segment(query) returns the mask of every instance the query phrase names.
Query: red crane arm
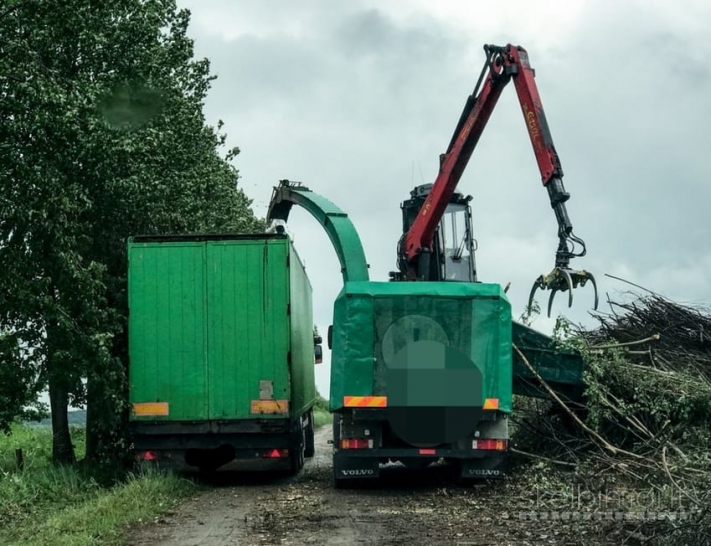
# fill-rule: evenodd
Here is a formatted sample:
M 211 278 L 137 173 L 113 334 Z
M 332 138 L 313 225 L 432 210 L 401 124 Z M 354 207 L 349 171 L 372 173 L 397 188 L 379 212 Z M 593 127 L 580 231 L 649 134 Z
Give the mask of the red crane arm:
M 522 48 L 509 45 L 506 53 L 503 57 L 505 66 L 514 66 L 518 69 L 514 80 L 514 84 L 541 175 L 544 186 L 555 176 L 559 178 L 563 176 L 561 164 L 554 146 L 543 108 L 541 99 L 535 81 L 535 73 L 529 62 L 527 52 Z
M 410 265 L 408 277 L 413 278 L 418 276 L 416 260 L 421 252 L 431 250 L 436 229 L 505 86 L 513 79 L 544 186 L 548 186 L 552 179 L 557 181 L 548 189 L 560 227 L 567 236 L 573 230 L 563 204 L 569 197 L 562 185 L 562 169 L 554 147 L 535 81 L 535 74 L 529 63 L 527 53 L 524 48 L 509 44 L 504 47 L 488 45 L 484 47 L 487 54 L 487 60 L 473 93 L 468 98 L 447 152 L 440 156 L 440 170 L 432 188 L 405 238 L 404 252 Z

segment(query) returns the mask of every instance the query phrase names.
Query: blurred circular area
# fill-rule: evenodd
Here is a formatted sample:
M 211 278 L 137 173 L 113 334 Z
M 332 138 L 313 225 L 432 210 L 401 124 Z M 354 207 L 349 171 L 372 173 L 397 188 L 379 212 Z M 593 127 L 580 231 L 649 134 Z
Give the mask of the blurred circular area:
M 102 119 L 110 128 L 125 131 L 135 130 L 143 127 L 163 111 L 166 101 L 163 93 L 158 89 L 153 88 L 144 83 L 125 83 L 115 87 L 112 91 L 104 95 L 99 101 L 99 112 Z
M 387 416 L 393 431 L 403 440 L 413 445 L 430 446 L 456 441 L 469 435 L 477 425 L 482 413 L 483 399 L 482 374 L 473 361 L 455 348 L 436 341 L 425 340 L 408 343 L 393 358 L 387 369 Z

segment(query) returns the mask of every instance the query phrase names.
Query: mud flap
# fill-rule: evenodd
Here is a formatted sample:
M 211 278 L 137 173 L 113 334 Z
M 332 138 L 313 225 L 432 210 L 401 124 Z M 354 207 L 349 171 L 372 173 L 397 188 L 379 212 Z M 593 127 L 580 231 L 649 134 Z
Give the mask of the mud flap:
M 506 456 L 499 456 L 497 457 L 485 457 L 473 459 L 466 459 L 461 461 L 460 466 L 460 478 L 468 480 L 495 479 L 501 479 L 505 476 L 506 462 Z
M 333 457 L 333 463 L 334 479 L 337 484 L 340 482 L 374 479 L 379 477 L 379 464 L 377 458 L 365 457 L 350 457 L 341 453 L 335 453 Z

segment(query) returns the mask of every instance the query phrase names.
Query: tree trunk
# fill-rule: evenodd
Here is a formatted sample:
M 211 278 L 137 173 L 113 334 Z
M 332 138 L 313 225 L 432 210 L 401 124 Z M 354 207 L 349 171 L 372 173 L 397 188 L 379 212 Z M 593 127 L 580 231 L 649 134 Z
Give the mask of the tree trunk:
M 86 418 L 85 460 L 85 463 L 92 463 L 97 462 L 99 449 L 99 436 L 98 431 L 99 425 L 98 420 L 99 408 L 96 407 L 97 402 L 94 394 L 96 390 L 95 387 L 95 381 L 92 377 L 88 377 L 86 387 L 87 391 Z
M 85 462 L 89 464 L 104 464 L 110 461 L 121 465 L 129 462 L 128 444 L 130 440 L 128 434 L 128 343 L 127 326 L 124 319 L 122 326 L 113 338 L 111 353 L 113 358 L 110 362 L 91 369 L 88 375 L 86 387 L 87 399 L 86 450 Z M 124 318 L 128 313 L 125 289 L 126 281 L 125 276 L 126 264 L 123 260 L 109 283 L 110 289 L 107 295 L 108 307 L 122 311 Z
M 71 439 L 68 421 L 68 397 L 67 390 L 63 384 L 54 377 L 50 377 L 49 384 L 49 391 L 53 439 L 53 462 L 56 464 L 74 464 L 76 461 L 73 445 Z
M 93 372 L 88 378 L 86 386 L 87 392 L 86 445 L 85 463 L 90 464 L 100 464 L 102 457 L 107 457 L 107 439 L 110 445 L 111 426 L 116 423 L 108 423 L 112 419 L 107 419 L 107 412 L 110 412 L 110 394 L 104 386 L 99 378 L 95 377 Z

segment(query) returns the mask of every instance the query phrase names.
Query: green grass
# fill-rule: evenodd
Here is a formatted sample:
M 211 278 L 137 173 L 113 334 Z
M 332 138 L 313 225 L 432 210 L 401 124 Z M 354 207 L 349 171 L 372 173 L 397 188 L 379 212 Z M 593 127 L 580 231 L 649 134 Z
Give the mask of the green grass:
M 16 425 L 9 436 L 0 436 L 0 544 L 22 546 L 50 546 L 121 545 L 122 534 L 128 524 L 140 521 L 146 521 L 166 510 L 195 489 L 195 485 L 174 475 L 147 470 L 128 475 L 122 482 L 110 487 L 104 487 L 78 467 L 56 467 L 51 464 L 51 430 L 46 427 L 31 427 Z M 84 436 L 82 428 L 74 428 L 73 433 L 78 459 L 84 455 Z M 23 448 L 26 469 L 21 472 L 15 466 L 15 448 Z
M 122 544 L 123 532 L 130 523 L 149 521 L 155 516 L 175 505 L 196 486 L 191 483 L 170 474 L 147 471 L 132 476 L 122 484 L 107 490 L 102 490 L 80 502 L 64 507 L 52 513 L 42 522 L 33 524 L 31 528 L 22 527 L 16 535 L 14 544 L 29 546 L 38 546 L 51 545 L 62 546 L 117 545 Z
M 314 422 L 315 428 L 319 428 L 332 422 L 332 414 L 315 409 L 314 410 Z
M 134 523 L 150 521 L 197 490 L 198 486 L 173 474 L 161 473 L 147 469 L 129 475 L 119 483 L 111 487 L 105 487 L 79 466 L 55 466 L 51 464 L 51 428 L 44 426 L 14 425 L 10 436 L 0 435 L 0 546 L 116 546 L 121 544 L 127 527 Z M 314 408 L 314 421 L 317 428 L 332 422 L 332 416 L 328 410 L 328 401 L 318 395 Z M 77 458 L 82 459 L 85 449 L 85 428 L 75 425 L 71 430 Z M 18 470 L 15 458 L 15 449 L 23 449 L 25 470 Z

